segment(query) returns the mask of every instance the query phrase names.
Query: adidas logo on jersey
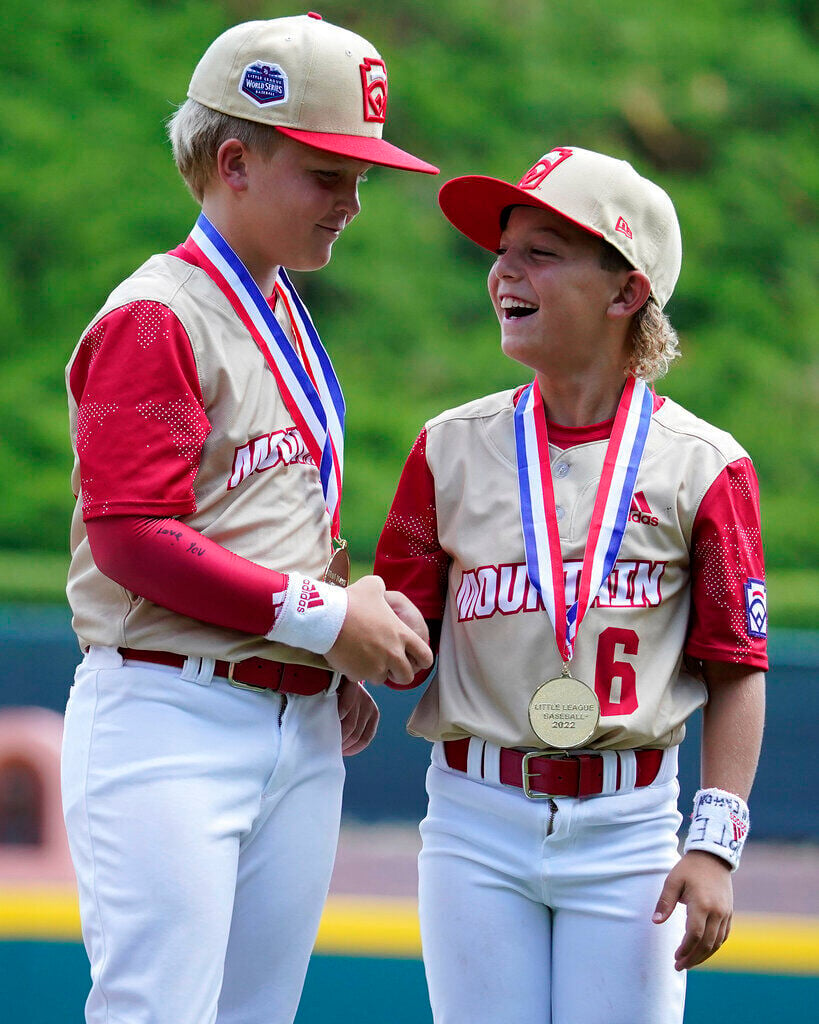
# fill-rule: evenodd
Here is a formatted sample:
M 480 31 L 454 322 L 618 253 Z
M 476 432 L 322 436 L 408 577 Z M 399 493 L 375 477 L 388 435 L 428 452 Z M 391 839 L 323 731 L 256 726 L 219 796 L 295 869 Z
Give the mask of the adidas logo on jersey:
M 324 601 L 316 588 L 309 579 L 305 579 L 302 584 L 296 609 L 297 613 L 302 614 L 324 605 Z
M 652 513 L 643 491 L 637 491 L 633 496 L 629 513 L 629 521 L 654 526 L 659 525 L 659 519 Z

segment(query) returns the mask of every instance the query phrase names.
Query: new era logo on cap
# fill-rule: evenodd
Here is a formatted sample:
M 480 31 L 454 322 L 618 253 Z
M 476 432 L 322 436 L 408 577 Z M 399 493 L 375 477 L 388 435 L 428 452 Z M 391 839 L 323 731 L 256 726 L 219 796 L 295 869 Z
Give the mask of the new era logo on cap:
M 620 232 L 630 239 L 632 239 L 633 235 L 629 226 L 622 216 L 620 216 L 615 226 L 615 231 Z

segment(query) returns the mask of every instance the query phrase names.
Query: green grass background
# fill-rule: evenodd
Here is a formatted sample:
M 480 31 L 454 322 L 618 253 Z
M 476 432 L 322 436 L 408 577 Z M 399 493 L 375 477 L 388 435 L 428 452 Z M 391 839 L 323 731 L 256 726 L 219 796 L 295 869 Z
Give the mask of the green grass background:
M 435 198 L 439 182 L 461 173 L 488 173 L 515 180 L 547 149 L 573 143 L 625 157 L 668 189 L 677 204 L 685 245 L 683 272 L 669 312 L 681 335 L 684 357 L 657 389 L 735 435 L 753 456 L 761 481 L 772 626 L 814 628 L 819 610 L 817 559 L 817 304 L 819 153 L 814 139 L 819 78 L 817 7 L 806 0 L 652 0 L 633 9 L 584 0 L 342 2 L 324 0 L 321 14 L 372 39 L 387 59 L 391 82 L 386 137 L 442 166 L 441 180 L 374 168 L 363 194 L 363 214 L 341 239 L 329 268 L 297 280 L 338 368 L 349 406 L 344 528 L 361 572 L 366 570 L 406 452 L 423 421 L 443 408 L 525 380 L 526 372 L 502 357 L 484 284 L 490 258 L 460 237 L 439 213 Z M 239 20 L 302 13 L 297 6 L 241 0 L 54 0 L 45 6 L 6 0 L 0 50 L 0 216 L 5 227 L 0 240 L 0 601 L 62 601 L 71 495 L 63 368 L 79 334 L 114 285 L 153 252 L 171 248 L 186 235 L 198 211 L 174 171 L 162 123 L 183 98 L 193 64 L 216 33 Z

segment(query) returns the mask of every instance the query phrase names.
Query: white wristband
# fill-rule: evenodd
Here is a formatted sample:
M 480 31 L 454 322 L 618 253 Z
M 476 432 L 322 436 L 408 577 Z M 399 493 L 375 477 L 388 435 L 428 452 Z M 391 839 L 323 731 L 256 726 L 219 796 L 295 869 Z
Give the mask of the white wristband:
M 697 850 L 709 852 L 727 861 L 734 871 L 738 866 L 750 823 L 748 806 L 741 797 L 723 790 L 712 788 L 696 791 L 690 829 L 684 847 L 684 851 Z
M 299 573 L 291 571 L 288 575 L 288 585 L 284 594 L 274 594 L 274 603 L 278 608 L 274 625 L 266 635 L 267 639 L 320 654 L 326 654 L 335 642 L 341 630 L 346 614 L 348 601 L 346 591 L 340 587 L 306 577 Z

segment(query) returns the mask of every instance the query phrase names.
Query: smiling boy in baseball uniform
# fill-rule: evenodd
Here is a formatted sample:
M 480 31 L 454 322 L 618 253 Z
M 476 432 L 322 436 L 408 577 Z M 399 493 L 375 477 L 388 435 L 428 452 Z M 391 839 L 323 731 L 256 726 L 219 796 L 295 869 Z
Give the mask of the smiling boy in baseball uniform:
M 747 800 L 756 768 L 763 724 L 766 617 L 757 481 L 748 456 L 732 437 L 655 393 L 650 384 L 678 353 L 677 337 L 663 311 L 679 276 L 682 249 L 677 217 L 669 196 L 623 161 L 568 145 L 543 155 L 516 185 L 478 175 L 451 180 L 440 191 L 440 207 L 456 228 L 496 256 L 487 280 L 505 354 L 535 373 L 529 384 L 452 409 L 427 423 L 409 455 L 379 546 L 375 570 L 416 604 L 440 640 L 437 666 L 410 720 L 409 731 L 433 742 L 419 871 L 419 901 L 425 965 L 436 1024 L 527 1022 L 541 1024 L 677 1024 L 682 1021 L 686 969 L 706 960 L 726 939 L 732 915 L 731 871 L 737 867 L 749 822 Z M 702 777 L 682 858 L 677 853 L 677 751 L 688 716 L 703 705 Z
M 382 140 L 388 77 L 383 59 L 367 40 L 311 15 L 241 24 L 222 34 L 203 55 L 169 130 L 177 165 L 203 210 L 188 238 L 172 252 L 154 256 L 115 289 L 82 336 L 67 369 L 76 498 L 68 592 L 84 655 L 66 711 L 62 795 L 92 976 L 86 1021 L 144 1024 L 285 1024 L 295 1015 L 334 860 L 346 755 L 364 748 L 374 733 L 378 711 L 358 679 L 406 681 L 432 660 L 423 621 L 406 599 L 369 576 L 347 588 L 349 565 L 339 524 L 345 404 L 331 362 L 284 267 L 307 272 L 325 266 L 341 232 L 359 212 L 359 184 L 373 163 L 434 174 L 438 169 Z

